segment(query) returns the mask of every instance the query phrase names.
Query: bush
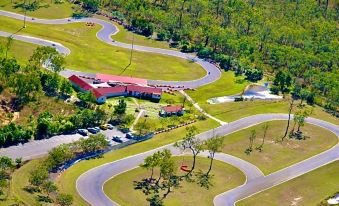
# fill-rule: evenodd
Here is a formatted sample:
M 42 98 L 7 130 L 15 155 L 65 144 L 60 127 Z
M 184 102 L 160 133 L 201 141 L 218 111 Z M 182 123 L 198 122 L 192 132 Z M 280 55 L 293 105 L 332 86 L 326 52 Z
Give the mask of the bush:
M 213 52 L 212 48 L 206 47 L 207 48 L 203 48 L 198 51 L 198 57 L 203 58 L 211 58 L 211 56 L 213 53 Z
M 67 206 L 72 205 L 73 201 L 73 197 L 71 195 L 67 194 L 60 194 L 57 196 L 57 200 L 56 200 L 59 205 L 62 206 Z
M 263 71 L 260 69 L 253 68 L 249 68 L 245 70 L 246 79 L 253 82 L 256 82 L 262 79 L 263 75 Z

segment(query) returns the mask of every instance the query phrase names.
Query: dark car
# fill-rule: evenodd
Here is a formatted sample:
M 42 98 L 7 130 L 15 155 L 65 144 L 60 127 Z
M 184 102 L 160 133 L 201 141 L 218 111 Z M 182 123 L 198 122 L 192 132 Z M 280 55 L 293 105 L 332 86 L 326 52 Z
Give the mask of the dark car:
M 88 130 L 84 129 L 78 129 L 78 131 L 77 131 L 80 135 L 85 136 L 89 135 L 88 134 Z
M 134 135 L 130 132 L 126 134 L 126 138 L 129 139 L 134 139 Z
M 120 139 L 122 138 L 118 136 L 113 136 L 112 140 L 116 142 L 120 143 L 124 142 Z
M 123 133 L 125 133 L 125 134 L 130 132 L 129 128 L 122 128 L 119 130 Z
M 88 131 L 93 134 L 97 134 L 99 131 L 95 128 L 88 128 Z
M 93 84 L 101 84 L 102 82 L 103 81 L 97 79 L 93 81 Z

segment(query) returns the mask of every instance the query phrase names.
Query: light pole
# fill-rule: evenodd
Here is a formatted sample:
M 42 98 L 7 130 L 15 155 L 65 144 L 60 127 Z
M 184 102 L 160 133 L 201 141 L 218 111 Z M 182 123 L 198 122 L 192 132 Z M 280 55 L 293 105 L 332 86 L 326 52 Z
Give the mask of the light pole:
M 133 52 L 134 46 L 134 31 L 132 34 L 132 46 L 130 55 L 130 59 L 129 66 L 131 65 L 132 61 Z
M 26 28 L 26 17 L 27 9 L 26 0 L 24 0 L 24 7 L 25 11 L 24 16 L 24 23 L 23 28 Z

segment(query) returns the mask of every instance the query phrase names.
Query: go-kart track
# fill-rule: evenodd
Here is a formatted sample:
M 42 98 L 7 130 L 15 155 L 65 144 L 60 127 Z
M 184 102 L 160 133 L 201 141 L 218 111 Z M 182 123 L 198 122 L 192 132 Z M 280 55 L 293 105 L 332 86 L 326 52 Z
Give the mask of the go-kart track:
M 337 145 L 326 151 L 286 168 L 266 176 L 254 165 L 243 160 L 226 154 L 218 153 L 216 159 L 232 165 L 240 169 L 246 175 L 247 180 L 243 185 L 218 195 L 214 199 L 214 205 L 233 205 L 238 201 L 259 192 L 282 183 L 330 163 L 339 159 L 339 143 Z M 96 206 L 114 206 L 118 204 L 106 196 L 103 190 L 103 184 L 112 177 L 132 169 L 138 166 L 142 162 L 144 158 L 159 150 L 167 148 L 171 150 L 176 156 L 182 154 L 170 144 L 156 149 L 135 155 L 96 167 L 81 175 L 78 179 L 76 184 L 77 190 L 82 197 L 90 204 Z M 187 59 L 191 59 L 202 66 L 207 72 L 206 76 L 198 80 L 177 82 L 156 80 L 148 80 L 149 84 L 167 85 L 176 86 L 184 86 L 187 88 L 194 88 L 211 83 L 219 79 L 221 74 L 218 68 L 212 64 L 208 62 L 190 55 L 176 51 L 134 45 L 134 49 L 138 51 L 169 55 Z M 247 117 L 221 126 L 198 135 L 199 139 L 207 139 L 213 137 L 214 135 L 223 136 L 248 127 L 268 121 L 277 120 L 287 120 L 288 116 L 285 114 L 261 114 Z M 118 31 L 116 27 L 110 23 L 106 21 L 94 18 L 74 19 L 62 19 L 50 20 L 27 17 L 26 21 L 44 24 L 66 24 L 76 22 L 91 22 L 102 25 L 102 29 L 97 34 L 98 39 L 115 46 L 126 48 L 131 48 L 131 45 L 113 41 L 110 36 Z M 9 154 L 25 157 L 27 151 L 31 150 L 30 156 L 32 157 L 44 154 L 58 144 L 47 144 L 42 150 L 39 142 L 36 143 L 32 142 L 28 146 L 24 145 L 16 149 Z M 27 36 L 15 35 L 11 35 L 14 39 L 40 45 L 49 46 L 53 46 L 60 52 L 66 55 L 70 53 L 69 49 L 58 43 Z M 307 118 L 307 122 L 324 128 L 334 133 L 339 138 L 339 126 L 317 119 L 311 118 Z M 0 15 L 22 20 L 25 16 L 5 11 L 0 11 Z M 0 36 L 9 37 L 9 33 L 0 31 Z M 77 72 L 68 70 L 63 75 L 68 75 Z M 39 148 L 39 154 L 34 154 L 34 148 Z M 0 155 L 8 155 L 5 150 L 0 151 Z M 201 154 L 206 156 L 207 154 Z
M 221 77 L 221 72 L 216 66 L 209 62 L 189 54 L 183 53 L 178 51 L 135 45 L 133 45 L 133 50 L 143 52 L 147 52 L 177 57 L 193 61 L 198 64 L 202 66 L 206 71 L 206 75 L 200 79 L 189 81 L 174 81 L 152 80 L 148 80 L 148 85 L 163 85 L 175 87 L 178 86 L 183 86 L 186 88 L 194 88 L 211 83 L 217 80 Z M 65 24 L 81 22 L 88 22 L 98 24 L 102 26 L 102 29 L 98 31 L 96 35 L 98 39 L 108 44 L 119 47 L 128 49 L 132 49 L 132 45 L 115 41 L 112 40 L 111 35 L 115 35 L 119 31 L 116 26 L 104 20 L 99 19 L 95 18 L 85 18 L 77 19 L 69 18 L 48 20 L 50 19 L 41 19 L 29 17 L 26 17 L 26 21 L 29 22 L 43 24 Z M 59 43 L 46 40 L 25 35 L 13 35 L 7 32 L 0 31 L 0 35 L 5 37 L 12 36 L 14 39 L 31 43 L 39 45 L 55 47 L 58 51 L 66 55 L 70 54 L 70 50 L 61 44 Z M 23 15 L 5 11 L 0 10 L 0 15 L 20 20 L 24 20 L 25 17 Z M 91 74 L 82 72 L 78 72 L 70 70 L 66 70 L 61 73 L 64 77 L 68 77 L 74 74 L 80 74 L 84 76 L 91 76 Z

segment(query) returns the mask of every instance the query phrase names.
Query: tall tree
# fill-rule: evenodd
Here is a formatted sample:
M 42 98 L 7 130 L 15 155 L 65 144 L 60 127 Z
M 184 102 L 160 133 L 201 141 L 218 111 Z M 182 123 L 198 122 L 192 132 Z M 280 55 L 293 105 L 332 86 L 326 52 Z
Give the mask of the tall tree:
M 190 126 L 186 127 L 186 134 L 183 140 L 175 143 L 174 146 L 180 148 L 178 149 L 184 150 L 189 149 L 192 153 L 193 157 L 193 161 L 192 166 L 188 175 L 191 175 L 195 168 L 196 162 L 196 158 L 198 154 L 202 151 L 203 147 L 201 140 L 196 137 L 198 130 L 195 126 Z

